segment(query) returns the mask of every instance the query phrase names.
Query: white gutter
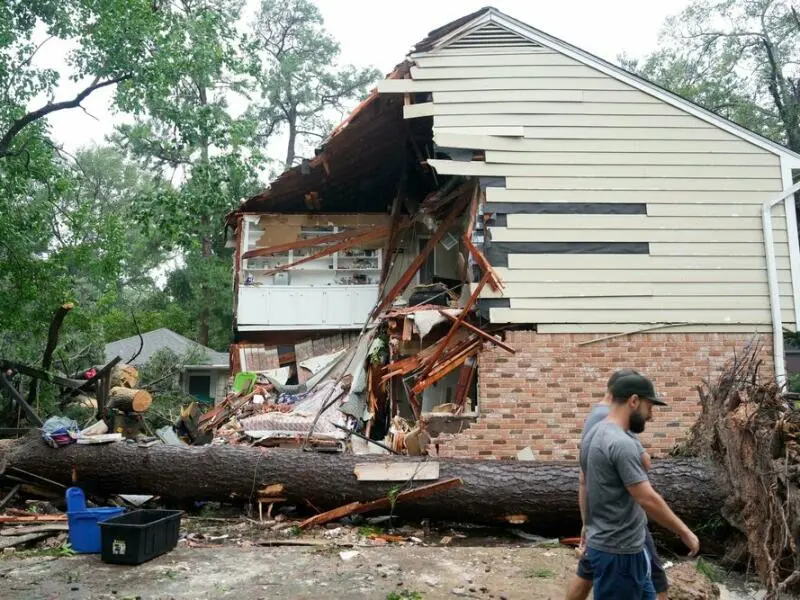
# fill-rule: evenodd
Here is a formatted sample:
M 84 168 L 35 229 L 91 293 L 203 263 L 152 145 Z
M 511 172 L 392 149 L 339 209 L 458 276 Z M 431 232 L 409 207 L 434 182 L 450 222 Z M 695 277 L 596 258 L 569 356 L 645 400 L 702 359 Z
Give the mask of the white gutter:
M 773 355 L 777 382 L 781 387 L 786 381 L 786 372 L 784 350 L 782 319 L 780 303 L 780 292 L 778 282 L 772 223 L 772 207 L 780 203 L 800 189 L 800 181 L 788 189 L 786 189 L 773 199 L 764 201 L 762 208 L 762 222 L 770 299 L 773 336 Z M 785 210 L 789 211 L 789 205 Z

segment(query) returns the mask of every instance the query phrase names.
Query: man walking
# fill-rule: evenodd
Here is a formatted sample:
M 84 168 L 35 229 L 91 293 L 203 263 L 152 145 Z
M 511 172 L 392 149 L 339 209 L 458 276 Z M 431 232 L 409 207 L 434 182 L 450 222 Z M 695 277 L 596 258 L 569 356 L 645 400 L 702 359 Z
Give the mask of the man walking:
M 630 373 L 618 377 L 611 387 L 612 402 L 608 417 L 588 431 L 581 446 L 580 461 L 585 480 L 585 498 L 587 558 L 593 571 L 594 600 L 650 600 L 656 597 L 651 580 L 650 558 L 645 547 L 647 515 L 680 537 L 694 556 L 699 550 L 699 541 L 692 531 L 676 516 L 663 499 L 651 486 L 641 460 L 639 448 L 627 432 L 642 433 L 655 405 L 666 405 L 657 396 L 651 381 L 640 374 Z
M 583 471 L 580 475 L 579 502 L 583 528 L 581 534 L 581 545 L 579 549 L 581 553 L 576 574 L 571 581 L 567 591 L 566 600 L 586 600 L 592 587 L 593 572 L 585 550 L 585 483 Z M 606 393 L 602 401 L 594 405 L 584 423 L 581 438 L 582 442 L 590 430 L 609 415 L 611 404 L 611 388 L 619 377 L 632 374 L 639 374 L 635 369 L 622 369 L 613 373 L 607 382 Z M 645 546 L 650 557 L 651 567 L 651 578 L 658 600 L 667 600 L 668 580 L 656 550 L 652 535 L 647 527 Z M 649 456 L 636 435 L 628 432 L 636 444 L 644 469 L 648 472 L 651 465 Z

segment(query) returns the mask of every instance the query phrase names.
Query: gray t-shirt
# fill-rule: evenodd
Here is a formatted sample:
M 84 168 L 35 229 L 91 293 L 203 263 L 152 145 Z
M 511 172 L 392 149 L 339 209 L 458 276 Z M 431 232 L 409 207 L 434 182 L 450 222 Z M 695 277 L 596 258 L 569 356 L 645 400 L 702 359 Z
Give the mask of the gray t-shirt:
M 588 431 L 592 429 L 595 425 L 605 419 L 610 414 L 610 406 L 606 404 L 595 404 L 592 408 L 584 423 L 581 439 L 582 442 Z M 628 430 L 628 435 L 635 441 L 640 454 L 644 453 L 645 450 L 637 435 L 629 431 Z
M 581 444 L 580 463 L 585 477 L 587 545 L 592 549 L 615 554 L 636 554 L 644 548 L 647 520 L 646 513 L 628 492 L 627 487 L 649 479 L 642 465 L 640 453 L 633 439 L 615 423 L 604 420 L 588 430 Z

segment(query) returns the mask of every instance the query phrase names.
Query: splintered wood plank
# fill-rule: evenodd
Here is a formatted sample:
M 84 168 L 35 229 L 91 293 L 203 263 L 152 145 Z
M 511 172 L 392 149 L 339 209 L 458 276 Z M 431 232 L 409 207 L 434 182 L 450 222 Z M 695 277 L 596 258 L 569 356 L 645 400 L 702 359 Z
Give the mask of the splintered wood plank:
M 0 536 L 4 537 L 11 536 L 17 536 L 29 534 L 33 534 L 47 532 L 55 532 L 68 531 L 69 527 L 67 523 L 50 523 L 52 524 L 35 525 L 31 526 L 11 527 L 3 528 L 0 532 Z
M 406 463 L 398 462 L 371 462 L 355 464 L 354 473 L 359 481 L 387 481 L 385 482 L 415 480 L 420 481 L 437 480 L 439 476 L 439 462 L 410 462 Z
M 66 522 L 68 517 L 64 514 L 62 515 L 34 515 L 28 516 L 6 515 L 0 515 L 0 523 L 33 523 L 40 522 L 44 523 L 51 522 Z
M 389 508 L 394 504 L 406 502 L 463 485 L 461 478 L 453 478 L 409 490 L 399 493 L 394 499 L 394 503 L 390 497 L 381 498 L 367 503 L 353 502 L 310 518 L 300 523 L 299 528 L 304 529 L 316 525 L 320 525 L 335 520 L 343 518 L 352 514 L 356 514 Z

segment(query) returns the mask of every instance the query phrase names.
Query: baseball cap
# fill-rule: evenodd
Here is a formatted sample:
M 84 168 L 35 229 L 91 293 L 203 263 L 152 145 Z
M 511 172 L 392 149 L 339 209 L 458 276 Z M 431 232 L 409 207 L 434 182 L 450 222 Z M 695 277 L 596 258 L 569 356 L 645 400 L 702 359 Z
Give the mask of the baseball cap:
M 663 406 L 667 404 L 658 396 L 650 379 L 638 373 L 631 373 L 619 377 L 612 385 L 610 391 L 613 398 L 622 399 L 626 399 L 635 394 L 641 398 L 649 401 L 656 405 Z

